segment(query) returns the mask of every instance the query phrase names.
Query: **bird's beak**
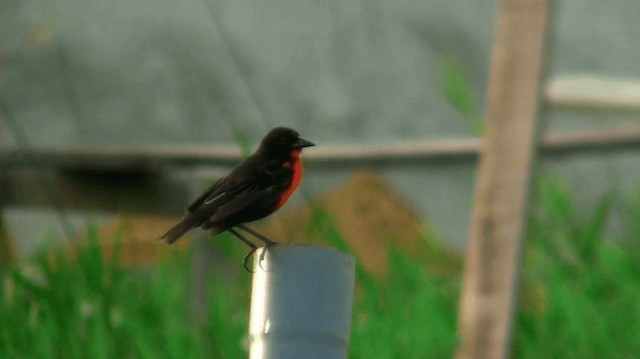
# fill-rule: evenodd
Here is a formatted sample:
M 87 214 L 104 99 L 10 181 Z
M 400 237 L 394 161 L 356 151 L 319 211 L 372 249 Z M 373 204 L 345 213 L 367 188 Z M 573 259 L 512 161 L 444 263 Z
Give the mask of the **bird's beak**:
M 294 147 L 297 148 L 301 148 L 315 146 L 315 144 L 307 140 L 300 138 L 294 143 Z

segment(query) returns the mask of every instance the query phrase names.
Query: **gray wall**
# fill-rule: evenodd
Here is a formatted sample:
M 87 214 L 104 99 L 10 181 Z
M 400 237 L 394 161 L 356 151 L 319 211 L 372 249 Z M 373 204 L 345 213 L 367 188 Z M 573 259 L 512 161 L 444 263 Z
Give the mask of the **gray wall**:
M 459 138 L 472 135 L 464 119 L 442 96 L 443 58 L 453 56 L 468 76 L 481 113 L 485 94 L 498 1 L 453 0 L 449 1 L 340 0 L 330 1 L 214 1 L 140 0 L 78 1 L 5 0 L 2 4 L 0 19 L 2 94 L 34 144 L 233 144 L 232 129 L 255 141 L 268 129 L 279 124 L 293 127 L 318 144 L 386 143 L 405 140 Z M 636 78 L 640 72 L 639 24 L 640 2 L 633 0 L 606 2 L 593 0 L 554 1 L 547 76 L 587 73 Z M 436 226 L 450 244 L 464 245 L 471 205 L 474 170 L 469 163 L 440 163 L 428 167 L 400 164 L 379 169 L 405 197 Z M 634 191 L 638 182 L 636 152 L 556 159 L 545 163 L 546 168 L 575 182 L 580 201 L 590 203 L 612 186 L 618 186 L 626 193 Z M 637 122 L 638 114 L 578 113 L 551 109 L 544 114 L 548 131 L 571 131 Z M 328 174 L 311 169 L 305 179 L 306 193 L 319 193 L 339 184 L 349 172 L 343 169 Z M 2 141 L 12 142 L 10 134 L 4 130 Z M 24 216 L 11 217 L 21 224 Z

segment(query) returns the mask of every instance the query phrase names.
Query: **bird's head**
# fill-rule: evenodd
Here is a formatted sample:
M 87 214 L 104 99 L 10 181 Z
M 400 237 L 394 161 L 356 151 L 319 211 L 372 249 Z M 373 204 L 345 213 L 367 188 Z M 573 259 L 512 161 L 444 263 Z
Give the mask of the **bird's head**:
M 305 147 L 316 146 L 313 143 L 300 137 L 298 132 L 292 129 L 284 127 L 278 127 L 271 130 L 263 139 L 259 147 L 258 151 L 262 152 L 271 156 L 282 158 L 290 158 L 295 151 L 299 152 Z

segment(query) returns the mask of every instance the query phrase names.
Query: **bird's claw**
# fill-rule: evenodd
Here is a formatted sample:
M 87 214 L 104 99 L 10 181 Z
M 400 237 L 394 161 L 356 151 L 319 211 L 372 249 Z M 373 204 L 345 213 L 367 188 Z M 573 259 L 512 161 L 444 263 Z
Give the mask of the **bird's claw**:
M 255 252 L 257 248 L 252 248 L 245 256 L 243 259 L 243 266 L 246 271 L 250 273 L 255 273 L 248 267 L 249 260 L 253 255 Z
M 266 254 L 268 248 L 278 244 L 277 242 L 272 241 L 264 243 L 266 244 L 262 248 L 262 250 L 259 257 L 259 265 L 261 269 L 265 270 L 263 266 L 262 268 L 262 263 L 265 258 L 265 254 Z M 250 273 L 255 273 L 248 267 L 249 260 L 254 254 L 256 252 L 257 248 L 252 248 L 243 259 L 243 265 L 246 271 Z
M 265 242 L 265 245 L 264 245 L 259 257 L 260 263 L 263 261 L 268 248 L 277 244 L 279 243 L 272 241 L 268 241 L 270 242 Z

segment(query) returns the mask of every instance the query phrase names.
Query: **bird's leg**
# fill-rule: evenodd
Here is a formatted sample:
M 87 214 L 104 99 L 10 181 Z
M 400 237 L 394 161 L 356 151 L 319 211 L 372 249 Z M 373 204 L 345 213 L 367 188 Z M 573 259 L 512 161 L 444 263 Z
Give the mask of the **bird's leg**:
M 249 269 L 247 265 L 249 260 L 253 254 L 254 254 L 258 247 L 253 243 L 248 240 L 234 229 L 229 227 L 228 231 L 243 242 L 248 246 L 250 247 L 250 251 L 245 256 L 243 259 L 243 265 L 245 269 L 246 270 L 250 273 L 253 273 L 253 271 Z
M 261 234 L 242 224 L 238 224 L 240 225 L 236 225 L 236 227 L 252 235 L 260 240 L 268 247 L 276 244 L 278 243 L 274 241 Z
M 265 249 L 274 245 L 278 244 L 278 243 L 257 232 L 246 226 L 242 224 L 240 224 L 236 226 L 236 227 L 241 229 L 246 232 L 252 235 L 260 240 L 264 243 Z M 264 258 L 266 251 L 267 250 L 263 250 L 260 255 L 260 260 L 261 262 Z

